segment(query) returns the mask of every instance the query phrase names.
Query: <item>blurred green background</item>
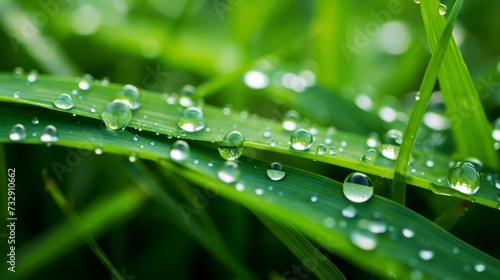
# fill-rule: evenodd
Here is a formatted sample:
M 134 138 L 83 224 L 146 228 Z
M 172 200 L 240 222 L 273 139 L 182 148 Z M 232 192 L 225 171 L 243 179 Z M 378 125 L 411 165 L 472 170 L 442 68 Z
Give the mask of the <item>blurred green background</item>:
M 408 113 L 430 57 L 419 8 L 412 0 L 365 1 L 204 0 L 123 0 L 101 1 L 67 0 L 13 1 L 3 0 L 0 4 L 0 29 L 1 71 L 10 73 L 16 66 L 49 74 L 77 76 L 88 73 L 97 79 L 109 78 L 112 82 L 133 84 L 140 88 L 160 92 L 178 92 L 186 83 L 197 86 L 206 103 L 280 120 L 288 109 L 297 110 L 312 123 L 368 135 L 372 132 L 381 133 L 389 128 L 401 127 L 400 120 L 387 118 L 382 109 L 386 106 Z M 125 279 L 196 278 L 232 279 L 236 277 L 162 215 L 155 204 L 146 204 L 139 212 L 104 229 L 96 239 L 116 267 L 128 275 Z M 498 35 L 500 2 L 493 0 L 478 0 L 464 2 L 454 34 L 474 80 L 488 117 L 491 121 L 500 116 L 500 39 Z M 67 219 L 44 189 L 41 172 L 45 167 L 53 177 L 52 162 L 66 162 L 66 148 L 6 144 L 7 166 L 17 169 L 17 202 L 19 225 L 16 231 L 19 247 Z M 216 196 L 204 211 L 212 217 L 233 253 L 261 278 L 280 277 L 293 266 L 301 264 L 247 209 Z M 128 159 L 118 156 L 91 154 L 83 158 L 79 166 L 66 173 L 60 187 L 78 212 L 116 192 L 131 182 L 127 169 Z M 500 258 L 498 211 L 473 206 L 450 232 L 496 258 Z M 63 258 L 51 263 L 34 275 L 38 279 L 112 279 L 89 248 L 82 242 Z M 456 203 L 457 199 L 437 196 L 428 191 L 409 187 L 406 205 L 432 220 Z M 246 156 L 279 161 L 342 181 L 348 170 L 280 155 L 246 150 Z M 333 256 L 332 260 L 348 278 L 367 278 L 371 275 Z M 251 71 L 265 74 L 268 80 L 265 88 L 251 83 Z M 452 152 L 453 143 L 450 134 L 444 131 L 445 141 L 436 149 L 446 152 Z M 192 189 L 189 183 L 178 177 L 164 179 L 166 189 L 172 184 L 184 184 L 186 188 Z M 436 110 L 443 110 L 438 98 L 434 103 Z M 451 7 L 454 1 L 441 1 Z

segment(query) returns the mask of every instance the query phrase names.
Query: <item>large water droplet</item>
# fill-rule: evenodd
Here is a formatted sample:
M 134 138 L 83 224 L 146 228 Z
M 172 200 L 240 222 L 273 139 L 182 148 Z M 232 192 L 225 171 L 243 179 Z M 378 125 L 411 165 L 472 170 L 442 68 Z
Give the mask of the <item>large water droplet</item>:
M 53 103 L 57 108 L 66 110 L 71 109 L 74 105 L 71 96 L 65 93 L 58 95 L 54 101 L 53 102 Z
M 430 250 L 420 250 L 419 253 L 420 258 L 424 260 L 429 260 L 433 258 L 434 256 L 434 252 Z
M 285 177 L 286 172 L 283 169 L 282 165 L 281 164 L 277 162 L 272 162 L 268 167 L 266 173 L 267 171 L 267 175 L 271 180 L 276 181 L 278 181 Z
M 439 8 L 438 10 L 440 15 L 445 15 L 447 11 L 447 6 L 441 3 L 439 4 Z
M 243 136 L 240 132 L 235 130 L 230 132 L 225 135 L 223 139 L 219 142 L 218 149 L 220 155 L 226 160 L 234 160 L 238 158 L 242 155 L 243 151 L 243 143 L 245 140 Z
M 81 78 L 78 84 L 78 88 L 85 91 L 90 90 L 92 86 L 93 78 L 90 74 L 84 74 Z
M 40 140 L 45 143 L 54 142 L 58 140 L 57 130 L 55 126 L 51 125 L 47 125 L 44 129 L 42 135 L 40 136 Z
M 178 126 L 182 129 L 188 132 L 194 132 L 199 131 L 205 127 L 205 120 L 203 114 L 203 113 L 200 108 L 194 107 L 189 107 L 182 113 L 178 123 Z
M 376 163 L 377 153 L 375 149 L 368 149 L 363 156 L 360 161 L 368 164 L 373 165 Z
M 292 134 L 290 139 L 291 147 L 296 150 L 302 150 L 300 151 L 306 150 L 310 148 L 313 142 L 313 137 L 310 132 L 304 129 L 298 129 Z
M 25 139 L 27 134 L 26 135 L 26 131 L 25 127 L 21 124 L 15 124 L 11 129 L 9 133 L 9 136 L 10 140 L 15 141 L 20 141 Z
M 188 143 L 182 140 L 177 140 L 173 145 L 171 150 L 170 152 L 170 156 L 173 160 L 178 161 L 182 161 L 188 158 L 189 157 L 190 149 Z
M 419 4 L 420 4 L 420 0 L 414 0 L 414 3 Z
M 347 176 L 343 184 L 343 192 L 346 197 L 352 202 L 361 203 L 366 201 L 372 197 L 373 193 L 373 188 L 372 183 L 369 177 L 362 173 L 354 172 Z
M 239 178 L 240 174 L 240 170 L 237 163 L 233 161 L 226 161 L 221 167 L 218 172 L 218 178 L 222 181 L 226 183 L 232 183 L 236 181 Z
M 186 107 L 192 107 L 194 104 L 193 99 L 196 89 L 194 86 L 190 85 L 185 85 L 181 90 L 179 95 L 179 99 L 178 101 L 181 106 Z
M 124 86 L 118 91 L 116 98 L 123 101 L 133 110 L 138 109 L 141 105 L 141 98 L 140 93 L 137 87 L 136 87 L 132 85 L 128 84 Z
M 480 187 L 480 175 L 473 164 L 469 162 L 458 161 L 449 169 L 448 178 L 448 182 L 450 187 L 465 194 L 476 194 Z
M 101 116 L 107 128 L 114 130 L 123 129 L 127 126 L 130 121 L 132 117 L 132 113 L 130 108 L 128 104 L 121 100 L 117 99 L 107 104 L 102 113 Z
M 351 231 L 350 238 L 351 242 L 358 247 L 364 250 L 368 251 L 372 250 L 376 248 L 377 244 L 376 236 L 372 233 L 368 231 L 364 230 L 356 230 L 352 232 Z
M 401 143 L 402 145 L 403 134 L 401 131 L 394 129 L 390 129 L 392 130 L 387 131 L 384 136 L 384 142 L 381 146 L 381 154 L 385 157 L 392 160 L 396 160 L 400 149 Z
M 285 130 L 290 131 L 294 131 L 297 127 L 298 123 L 300 120 L 300 116 L 298 112 L 293 110 L 290 110 L 286 112 L 283 119 L 282 126 Z

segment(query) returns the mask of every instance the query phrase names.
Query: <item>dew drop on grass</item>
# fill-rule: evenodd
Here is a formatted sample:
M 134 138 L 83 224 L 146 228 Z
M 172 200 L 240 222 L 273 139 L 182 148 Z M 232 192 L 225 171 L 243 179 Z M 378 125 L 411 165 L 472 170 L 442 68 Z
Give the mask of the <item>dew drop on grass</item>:
M 419 253 L 418 252 L 420 258 L 424 260 L 431 260 L 434 256 L 434 252 L 430 250 L 420 250 Z
M 136 152 L 134 151 L 132 151 L 129 156 L 128 159 L 131 163 L 133 163 L 137 161 L 137 159 Z
M 377 244 L 376 236 L 372 233 L 368 231 L 364 230 L 356 230 L 350 233 L 350 239 L 353 244 L 361 249 L 368 251 L 370 251 L 376 248 Z
M 219 142 L 218 147 L 219 154 L 226 160 L 234 160 L 239 158 L 243 153 L 244 147 L 243 149 L 243 144 L 245 140 L 243 135 L 238 131 L 234 130 L 226 134 L 223 139 Z
M 188 143 L 182 140 L 177 140 L 173 145 L 171 150 L 170 152 L 170 156 L 173 160 L 178 161 L 182 161 L 188 158 L 189 157 L 190 149 Z
M 414 3 L 419 4 L 420 4 L 420 0 L 414 0 Z
M 256 188 L 258 189 L 255 189 L 255 194 L 259 196 L 263 195 L 264 191 L 264 190 L 260 188 Z
M 293 110 L 290 110 L 285 113 L 282 124 L 283 129 L 284 129 L 288 131 L 293 131 L 297 129 L 298 122 L 300 121 L 300 116 L 298 112 Z
M 71 109 L 74 105 L 73 101 L 70 95 L 64 93 L 57 96 L 53 103 L 57 108 L 66 110 Z
M 39 120 L 35 117 L 33 117 L 31 121 L 33 125 L 34 123 L 35 125 L 39 123 Z
M 483 165 L 481 161 L 479 159 L 470 157 L 463 160 L 466 162 L 468 162 L 474 165 L 474 166 L 479 173 L 482 171 L 482 167 Z
M 19 91 L 15 91 L 13 94 L 13 98 L 18 99 L 22 96 L 21 95 Z
M 202 110 L 200 108 L 194 107 L 189 107 L 182 113 L 178 123 L 178 126 L 182 129 L 188 132 L 196 132 L 201 130 L 206 127 L 205 126 L 205 121 Z
M 291 147 L 296 150 L 300 150 L 301 151 L 306 150 L 310 148 L 313 142 L 313 137 L 310 132 L 304 129 L 298 129 L 291 135 L 290 140 Z
M 15 141 L 20 141 L 25 139 L 26 137 L 27 136 L 25 127 L 21 124 L 15 124 L 11 129 L 9 133 L 9 136 L 10 140 Z
M 102 113 L 101 116 L 107 128 L 112 130 L 116 130 L 123 129 L 127 126 L 130 121 L 132 117 L 132 113 L 129 105 L 123 101 L 117 99 L 107 104 Z
M 371 135 L 367 138 L 366 145 L 371 148 L 376 148 L 378 146 L 379 142 L 378 137 L 375 135 Z
M 425 163 L 425 165 L 429 168 L 435 167 L 434 166 L 434 161 L 430 160 L 427 160 Z
M 122 87 L 117 93 L 116 99 L 122 100 L 126 104 L 133 110 L 140 108 L 141 104 L 141 98 L 140 93 L 137 87 L 133 86 L 134 85 L 127 84 Z
M 269 82 L 269 78 L 263 73 L 259 71 L 253 70 L 246 73 L 245 74 L 243 80 L 244 78 L 244 83 L 249 87 L 255 89 L 262 89 L 268 86 Z
M 196 89 L 194 86 L 190 85 L 184 85 L 180 92 L 178 101 L 181 106 L 186 107 L 192 107 L 194 104 L 193 99 Z
M 272 180 L 274 181 L 278 181 L 284 178 L 284 177 L 286 173 L 283 169 L 282 165 L 281 164 L 277 162 L 272 162 L 268 167 L 266 172 L 268 177 Z
M 495 141 L 500 141 L 500 117 L 495 120 L 493 125 L 492 136 Z
M 96 155 L 101 155 L 103 152 L 102 148 L 99 147 L 94 150 L 94 151 Z
M 360 161 L 366 163 L 370 165 L 374 165 L 376 163 L 377 153 L 375 149 L 368 149 L 363 156 Z
M 420 100 L 420 92 L 416 92 L 415 95 L 415 100 L 418 101 Z
M 47 143 L 54 142 L 58 140 L 57 130 L 55 126 L 51 125 L 47 125 L 44 129 L 42 135 L 40 136 L 40 140 L 43 142 Z
M 444 15 L 446 14 L 447 10 L 447 6 L 441 3 L 439 5 L 439 14 L 443 16 Z
M 400 149 L 401 143 L 402 145 L 403 133 L 400 131 L 395 129 L 391 129 L 385 133 L 383 140 L 383 144 L 381 146 L 381 154 L 385 157 L 392 160 L 396 160 Z
M 270 146 L 274 147 L 278 144 L 277 140 L 273 139 L 272 141 L 271 139 Z
M 78 84 L 78 88 L 85 91 L 90 90 L 92 86 L 93 78 L 90 74 L 84 74 L 80 79 Z
M 29 83 L 33 83 L 37 81 L 38 77 L 38 71 L 36 70 L 32 70 L 28 73 L 27 78 L 27 82 Z
M 15 67 L 14 70 L 14 75 L 17 77 L 23 74 L 24 74 L 24 69 L 21 67 Z
M 324 144 L 320 144 L 317 146 L 316 153 L 319 155 L 323 155 L 325 154 L 327 149 L 325 145 Z
M 415 235 L 414 231 L 408 228 L 404 228 L 402 231 L 403 236 L 405 236 L 407 238 L 413 238 Z
M 270 138 L 272 135 L 271 131 L 269 127 L 266 127 L 262 132 L 262 136 L 265 138 Z
M 136 134 L 135 134 L 132 139 L 134 142 L 140 141 L 139 140 L 139 136 Z
M 218 178 L 222 181 L 226 183 L 232 183 L 239 179 L 240 174 L 240 170 L 237 163 L 233 161 L 226 161 L 221 167 L 218 172 Z
M 354 205 L 349 205 L 343 209 L 342 210 L 342 215 L 347 218 L 354 218 L 356 216 L 357 212 L 357 211 Z
M 310 201 L 314 203 L 318 201 L 318 197 L 314 195 L 315 196 L 311 196 Z
M 90 110 L 91 113 L 96 113 L 96 105 L 91 105 Z
M 465 194 L 469 194 L 473 195 L 479 190 L 480 186 L 480 175 L 476 168 L 472 163 L 463 161 L 458 161 L 449 169 L 448 178 L 448 183 L 450 187 Z
M 240 192 L 244 191 L 245 189 L 245 185 L 242 183 L 240 182 L 235 185 L 235 189 Z
M 347 199 L 353 202 L 358 203 L 362 203 L 366 201 L 372 197 L 373 193 L 373 186 L 371 181 L 369 177 L 361 172 L 355 172 L 348 175 L 344 181 L 343 186 L 343 192 Z
M 331 146 L 329 150 L 329 155 L 335 155 L 336 153 L 336 148 L 333 146 Z
M 480 263 L 478 263 L 474 265 L 474 269 L 475 271 L 480 273 L 481 272 L 485 271 L 485 267 L 486 268 L 484 264 Z

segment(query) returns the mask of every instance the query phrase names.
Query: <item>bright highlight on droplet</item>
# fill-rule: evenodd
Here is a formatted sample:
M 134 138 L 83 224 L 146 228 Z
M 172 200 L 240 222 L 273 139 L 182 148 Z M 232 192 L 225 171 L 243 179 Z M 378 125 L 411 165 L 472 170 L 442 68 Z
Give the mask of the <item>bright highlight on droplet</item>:
M 244 75 L 244 83 L 249 87 L 255 89 L 262 89 L 268 86 L 269 84 L 269 78 L 263 73 L 259 71 L 253 70 L 248 72 Z
M 291 136 L 290 140 L 290 144 L 293 149 L 302 151 L 306 150 L 310 148 L 313 142 L 313 137 L 310 132 L 304 129 L 297 129 Z
M 42 134 L 40 137 L 40 139 L 41 141 L 46 143 L 55 142 L 58 140 L 58 136 L 56 127 L 52 125 L 47 125 L 44 129 Z
M 240 174 L 240 170 L 238 165 L 236 162 L 232 161 L 226 161 L 221 167 L 218 172 L 218 178 L 222 181 L 226 183 L 232 183 L 239 179 Z

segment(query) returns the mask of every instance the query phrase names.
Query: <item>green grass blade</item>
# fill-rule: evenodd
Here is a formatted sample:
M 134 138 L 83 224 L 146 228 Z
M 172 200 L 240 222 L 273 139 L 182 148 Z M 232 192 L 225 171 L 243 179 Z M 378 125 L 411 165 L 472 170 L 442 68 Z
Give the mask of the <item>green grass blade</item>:
M 449 44 L 455 22 L 463 2 L 463 0 L 458 0 L 452 10 L 445 29 L 442 34 L 435 52 L 430 61 L 419 90 L 420 94 L 420 98 L 415 104 L 411 114 L 403 136 L 403 142 L 398 157 L 396 161 L 395 172 L 392 189 L 392 199 L 402 204 L 405 204 L 406 194 L 406 177 L 411 153 L 414 147 L 418 130 L 422 121 L 434 87 L 440 67 Z
M 461 201 L 443 213 L 437 218 L 436 218 L 434 222 L 442 228 L 449 231 L 460 219 L 468 209 L 470 202 L 466 201 Z
M 450 120 L 455 143 L 457 147 L 456 158 L 462 159 L 468 157 L 475 157 L 479 159 L 488 167 L 499 170 L 500 166 L 499 159 L 493 147 L 493 140 L 491 136 L 491 127 L 487 119 L 466 65 L 455 41 L 451 40 L 449 48 L 445 55 L 443 63 L 439 73 L 439 81 L 447 113 Z M 445 27 L 445 18 L 439 14 L 438 10 L 439 0 L 421 1 L 421 9 L 424 23 L 430 47 L 433 53 L 436 51 L 439 39 Z

